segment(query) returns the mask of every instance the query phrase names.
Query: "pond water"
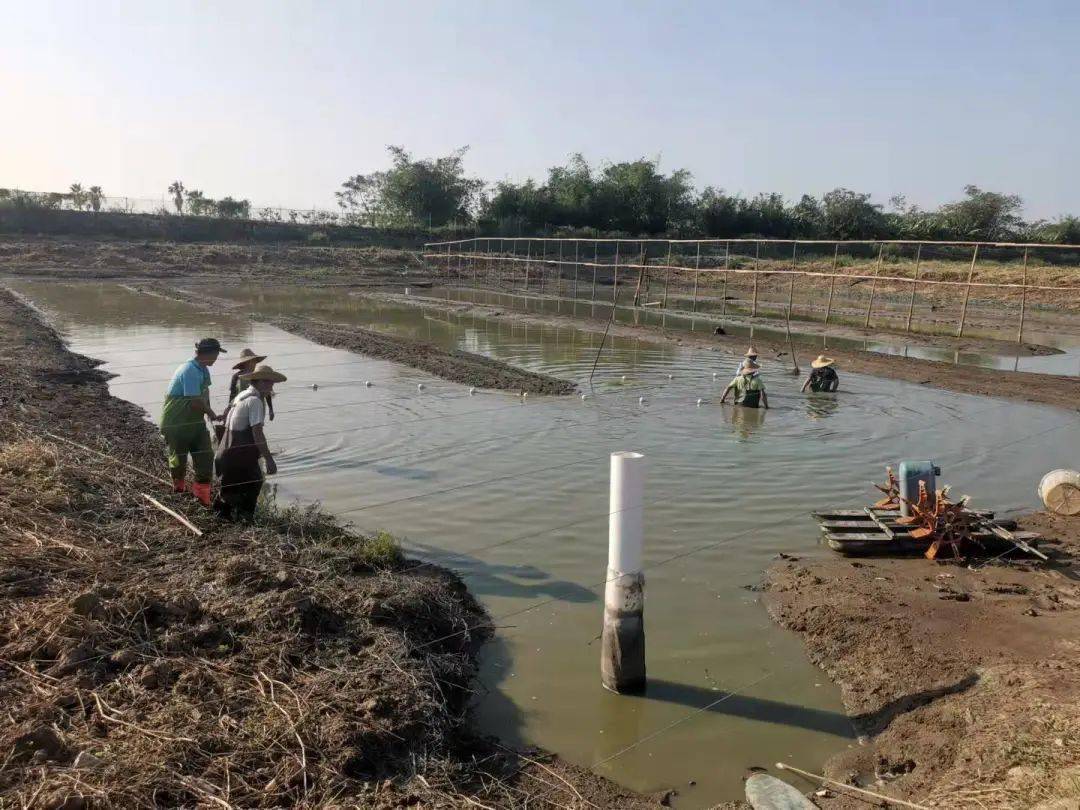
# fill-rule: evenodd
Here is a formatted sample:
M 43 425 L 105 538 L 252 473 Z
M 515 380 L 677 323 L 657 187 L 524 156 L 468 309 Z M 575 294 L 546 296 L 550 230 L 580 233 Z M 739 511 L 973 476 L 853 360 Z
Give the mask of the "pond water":
M 864 338 L 837 333 L 815 334 L 799 333 L 800 322 L 792 320 L 794 338 L 798 346 L 827 352 L 829 348 L 851 349 L 998 369 L 1076 376 L 1080 375 L 1080 335 L 1051 331 L 1034 320 L 1024 332 L 1025 344 L 1035 344 L 1053 349 L 1052 353 L 1030 356 L 1009 351 L 1009 343 L 1014 333 L 980 331 L 968 328 L 966 337 L 1001 340 L 1001 350 L 974 352 L 908 342 L 899 337 L 892 340 L 880 337 Z M 465 287 L 450 287 L 433 290 L 416 289 L 412 291 L 415 297 L 430 296 L 453 301 L 487 304 L 535 314 L 554 314 L 610 318 L 610 287 L 602 290 L 608 301 L 587 299 L 584 284 L 577 299 L 564 290 L 560 296 L 531 294 Z M 782 321 L 761 319 L 752 324 L 748 317 L 732 314 L 721 317 L 718 310 L 693 314 L 686 311 L 665 311 L 659 308 L 633 307 L 620 304 L 616 312 L 616 323 L 665 327 L 670 330 L 709 333 L 721 323 L 728 334 L 745 336 L 749 339 L 756 335 L 780 342 L 787 340 Z M 623 301 L 631 293 L 622 291 Z
M 414 370 L 319 346 L 232 312 L 212 318 L 187 305 L 111 284 L 48 283 L 12 284 L 53 318 L 74 350 L 106 360 L 114 394 L 144 405 L 155 419 L 166 381 L 200 335 L 218 335 L 233 356 L 248 345 L 290 377 L 276 397 L 277 418 L 267 431 L 282 471 L 275 481 L 278 500 L 316 500 L 362 529 L 384 528 L 404 538 L 411 553 L 457 570 L 500 628 L 483 655 L 475 722 L 510 744 L 537 744 L 638 790 L 679 789 L 679 807 L 705 807 L 740 795 L 743 769 L 782 760 L 816 772 L 831 754 L 856 744 L 835 688 L 808 660 L 797 637 L 772 625 L 752 587 L 779 551 L 807 558 L 825 554 L 807 510 L 824 506 L 859 506 L 874 495 L 868 483 L 901 457 L 933 457 L 955 489 L 1002 513 L 1036 507 L 1035 485 L 1046 470 L 1075 463 L 1080 447 L 1076 416 L 1051 408 L 970 397 L 844 372 L 838 395 L 799 395 L 800 381 L 767 364 L 765 370 L 772 410 L 755 412 L 715 404 L 740 359 L 718 352 L 686 350 L 635 339 L 610 339 L 598 364 L 591 398 L 529 398 L 467 389 Z M 565 327 L 537 327 L 381 304 L 321 289 L 262 290 L 249 287 L 227 293 L 254 313 L 316 315 L 465 349 L 584 383 L 596 357 L 600 337 Z M 614 696 L 599 687 L 599 635 L 607 550 L 608 455 L 628 448 L 646 453 L 646 613 L 649 692 L 643 697 Z M 214 369 L 214 406 L 221 408 L 229 372 L 227 363 Z

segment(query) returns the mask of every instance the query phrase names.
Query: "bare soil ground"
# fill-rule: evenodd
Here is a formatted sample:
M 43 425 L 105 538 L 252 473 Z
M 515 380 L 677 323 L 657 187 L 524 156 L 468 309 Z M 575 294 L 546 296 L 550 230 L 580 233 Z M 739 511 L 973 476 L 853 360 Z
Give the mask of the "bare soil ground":
M 514 752 L 470 734 L 466 720 L 478 648 L 491 631 L 486 617 L 457 578 L 441 569 L 403 558 L 392 538 L 345 529 L 313 507 L 264 508 L 252 527 L 222 523 L 186 497 L 167 494 L 160 437 L 136 407 L 110 397 L 94 361 L 68 353 L 55 333 L 12 296 L 0 292 L 0 707 L 6 720 L 0 734 L 0 805 L 38 808 L 355 806 L 360 807 L 645 807 L 657 799 L 629 795 L 606 781 L 542 754 Z M 194 522 L 205 533 L 200 538 L 143 499 L 147 492 Z
M 1073 808 L 1080 798 L 1080 520 L 1038 513 L 1021 522 L 1023 527 L 1045 533 L 1051 564 L 1007 559 L 969 566 L 923 559 L 835 558 L 809 563 L 793 560 L 776 564 L 767 574 L 765 600 L 773 619 L 802 636 L 812 659 L 841 686 L 845 703 L 868 743 L 834 758 L 825 769 L 828 777 L 927 806 L 954 808 Z M 824 807 L 863 808 L 867 802 L 837 793 L 819 804 Z

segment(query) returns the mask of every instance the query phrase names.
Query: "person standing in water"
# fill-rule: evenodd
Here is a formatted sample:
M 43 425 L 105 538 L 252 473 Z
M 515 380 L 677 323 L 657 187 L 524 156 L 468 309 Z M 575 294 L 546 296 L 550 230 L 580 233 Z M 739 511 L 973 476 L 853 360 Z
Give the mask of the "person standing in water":
M 768 400 L 764 384 L 760 377 L 760 366 L 748 360 L 740 368 L 740 373 L 726 388 L 719 402 L 723 405 L 729 395 L 734 389 L 735 395 L 734 403 L 743 407 L 769 409 Z
M 175 493 L 184 493 L 187 488 L 186 481 L 187 461 L 190 454 L 196 480 L 191 489 L 196 498 L 208 508 L 211 504 L 211 486 L 213 475 L 213 452 L 210 436 L 205 423 L 207 417 L 212 423 L 218 419 L 210 404 L 209 389 L 211 382 L 209 368 L 217 361 L 219 354 L 225 352 L 217 338 L 204 338 L 195 345 L 195 356 L 179 367 L 174 374 L 167 391 L 163 407 L 160 428 L 168 448 L 168 464 Z
M 228 411 L 237 396 L 249 387 L 249 383 L 243 379 L 243 375 L 253 372 L 257 365 L 268 358 L 264 355 L 257 355 L 249 348 L 244 348 L 238 356 L 238 362 L 233 366 L 234 372 L 231 378 L 228 397 L 228 401 L 221 425 L 215 426 L 216 439 L 221 442 L 225 431 L 224 423 L 227 418 Z M 274 418 L 274 412 L 271 398 L 266 399 L 267 415 L 271 422 Z
M 249 521 L 253 519 L 264 478 L 259 462 L 263 459 L 267 476 L 277 473 L 276 463 L 268 447 L 263 427 L 267 417 L 267 402 L 272 395 L 274 383 L 286 382 L 286 376 L 275 371 L 267 365 L 259 365 L 252 371 L 241 375 L 241 380 L 249 385 L 233 401 L 227 416 L 224 436 L 219 444 L 215 459 L 217 471 L 221 478 L 219 495 L 214 507 L 223 517 Z
M 801 391 L 805 392 L 808 387 L 814 392 L 833 392 L 837 390 L 839 383 L 838 374 L 834 368 L 835 360 L 820 354 L 811 364 L 812 370 L 802 387 Z

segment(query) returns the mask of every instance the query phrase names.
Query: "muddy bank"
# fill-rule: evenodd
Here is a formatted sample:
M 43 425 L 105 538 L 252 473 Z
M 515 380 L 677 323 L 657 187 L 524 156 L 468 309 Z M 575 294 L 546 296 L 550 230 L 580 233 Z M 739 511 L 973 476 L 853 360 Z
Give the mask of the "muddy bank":
M 547 375 L 530 372 L 493 359 L 459 350 L 446 350 L 430 344 L 350 326 L 332 324 L 301 317 L 282 317 L 269 320 L 272 325 L 325 346 L 349 350 L 371 357 L 413 367 L 450 381 L 481 388 L 549 395 L 564 395 L 572 393 L 576 388 L 575 384 Z
M 775 621 L 803 636 L 810 657 L 840 685 L 848 710 L 867 743 L 828 762 L 827 776 L 928 806 L 955 808 L 1067 808 L 1080 801 L 1080 670 L 1076 665 L 1080 632 L 1080 521 L 1038 513 L 1021 522 L 1022 527 L 1044 532 L 1053 562 L 999 561 L 976 568 L 922 559 L 829 558 L 818 562 L 785 561 L 767 572 L 764 600 Z M 837 797 L 819 802 L 824 807 L 866 807 L 865 802 Z
M 329 323 L 299 316 L 264 318 L 245 312 L 246 317 L 254 318 L 322 345 L 354 352 L 377 359 L 412 367 L 449 381 L 479 388 L 544 395 L 567 395 L 577 390 L 574 383 L 551 376 L 528 371 L 488 357 L 460 350 L 449 350 L 424 342 L 347 325 Z M 162 285 L 144 285 L 137 288 L 142 291 L 174 298 L 203 308 L 242 310 L 241 306 L 232 301 L 195 294 L 190 291 Z
M 67 352 L 56 334 L 11 295 L 0 291 L 0 705 L 7 721 L 0 735 L 0 804 L 49 808 L 187 806 L 264 807 L 335 803 L 368 807 L 433 806 L 645 806 L 656 801 L 629 796 L 604 780 L 542 755 L 527 758 L 469 733 L 466 708 L 473 689 L 477 650 L 491 631 L 487 618 L 455 575 L 405 558 L 389 535 L 365 535 L 343 527 L 313 507 L 267 507 L 249 528 L 220 522 L 187 497 L 168 494 L 161 437 L 137 407 L 111 397 L 93 361 Z M 199 537 L 145 500 L 144 492 L 187 517 L 204 532 Z
M 1080 378 L 973 367 L 859 350 L 829 348 L 827 354 L 837 360 L 841 375 L 846 371 L 896 379 L 967 394 L 991 396 L 1052 405 L 1070 410 L 1080 410 Z M 608 323 L 606 318 L 549 314 L 531 315 L 491 305 L 455 302 L 431 298 L 374 292 L 357 294 L 371 295 L 392 302 L 530 324 L 557 324 L 603 332 Z M 746 351 L 746 338 L 728 335 L 697 336 L 650 325 L 633 325 L 613 323 L 609 334 L 628 337 L 640 337 L 740 356 Z M 788 342 L 755 337 L 754 342 L 761 355 L 765 373 L 784 373 L 792 369 Z M 800 367 L 805 374 L 809 369 L 809 361 L 822 349 L 803 345 L 797 340 L 796 345 Z

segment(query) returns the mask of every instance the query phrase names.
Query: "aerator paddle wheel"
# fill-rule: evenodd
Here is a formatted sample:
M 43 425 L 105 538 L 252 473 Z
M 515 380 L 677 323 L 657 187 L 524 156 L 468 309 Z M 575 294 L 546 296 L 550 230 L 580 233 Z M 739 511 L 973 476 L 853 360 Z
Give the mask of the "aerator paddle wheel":
M 874 484 L 873 486 L 886 496 L 879 500 L 872 505 L 872 509 L 889 510 L 899 510 L 900 505 L 899 482 L 895 475 L 891 466 L 886 466 L 887 480 L 885 484 Z
M 978 528 L 979 518 L 966 508 L 969 499 L 966 495 L 957 502 L 948 500 L 948 487 L 938 491 L 932 505 L 925 483 L 920 481 L 917 501 L 906 501 L 911 513 L 909 517 L 899 518 L 898 523 L 913 526 L 908 535 L 913 539 L 931 541 L 924 554 L 927 559 L 934 560 L 945 546 L 951 548 L 954 559 L 961 559 L 961 549 L 976 541 L 974 535 Z

